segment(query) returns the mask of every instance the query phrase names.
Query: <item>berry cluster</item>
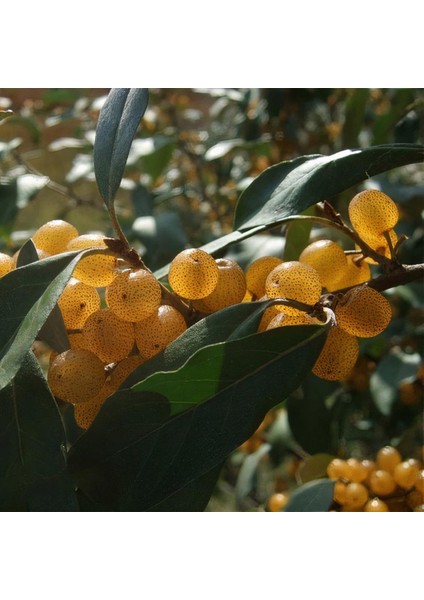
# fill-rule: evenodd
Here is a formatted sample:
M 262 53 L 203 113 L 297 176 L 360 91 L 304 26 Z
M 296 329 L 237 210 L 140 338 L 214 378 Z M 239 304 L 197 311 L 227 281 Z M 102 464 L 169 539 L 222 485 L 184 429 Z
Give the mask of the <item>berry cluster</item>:
M 373 460 L 360 460 L 352 457 L 346 460 L 335 458 L 328 464 L 327 471 L 328 477 L 335 481 L 334 494 L 334 510 L 346 512 L 361 511 L 367 512 L 412 511 L 422 512 L 424 508 L 424 473 L 422 461 L 412 458 L 403 459 L 399 451 L 394 446 L 385 446 L 379 450 Z
M 305 248 L 297 260 L 285 261 L 273 256 L 260 257 L 243 270 L 234 260 L 226 258 L 215 259 L 202 249 L 187 249 L 179 253 L 170 264 L 168 278 L 170 290 L 164 287 L 143 264 L 128 261 L 120 251 L 94 253 L 80 260 L 58 302 L 69 337 L 70 349 L 58 355 L 52 354 L 48 372 L 48 381 L 52 391 L 60 399 L 75 405 L 75 414 L 78 424 L 85 429 L 89 426 L 105 398 L 111 394 L 137 365 L 160 352 L 183 332 L 191 322 L 234 304 L 258 300 L 273 299 L 277 302 L 264 312 L 259 331 L 292 325 L 322 325 L 328 318 L 327 307 L 333 310 L 334 320 L 322 351 L 312 370 L 319 378 L 338 381 L 347 377 L 356 363 L 359 353 L 358 338 L 376 336 L 388 326 L 392 316 L 391 305 L 385 297 L 367 284 L 371 278 L 370 263 L 380 256 L 385 260 L 395 260 L 396 237 L 393 228 L 398 219 L 398 210 L 395 203 L 385 194 L 375 191 L 365 191 L 356 195 L 349 204 L 349 216 L 358 240 L 362 240 L 360 250 L 345 252 L 341 245 L 329 239 L 315 240 Z M 101 233 L 80 235 L 74 226 L 62 220 L 53 220 L 39 228 L 32 238 L 40 258 L 75 250 L 113 248 Z M 14 268 L 16 258 L 1 254 L 0 259 L 0 277 Z

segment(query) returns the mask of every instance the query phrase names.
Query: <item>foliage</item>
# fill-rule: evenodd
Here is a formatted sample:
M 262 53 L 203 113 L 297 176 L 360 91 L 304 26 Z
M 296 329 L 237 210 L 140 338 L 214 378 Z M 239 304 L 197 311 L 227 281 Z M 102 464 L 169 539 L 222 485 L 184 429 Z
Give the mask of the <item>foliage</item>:
M 84 433 L 76 424 L 71 406 L 53 397 L 43 372 L 49 351 L 62 352 L 68 336 L 56 304 L 77 263 L 91 253 L 117 254 L 131 265 L 147 265 L 167 287 L 168 262 L 185 246 L 199 246 L 216 256 L 236 257 L 244 267 L 254 257 L 269 254 L 296 258 L 325 221 L 326 201 L 346 216 L 348 200 L 361 182 L 391 190 L 402 210 L 401 231 L 409 237 L 399 252 L 404 265 L 416 265 L 422 246 L 422 227 L 419 203 L 424 193 L 422 162 L 424 158 L 417 121 L 423 97 L 419 90 L 324 90 L 314 93 L 291 90 L 151 90 L 116 89 L 97 98 L 92 90 L 38 90 L 38 99 L 0 120 L 0 169 L 0 251 L 12 253 L 22 247 L 18 267 L 0 279 L 1 330 L 0 335 L 0 438 L 3 442 L 0 500 L 1 510 L 165 511 L 228 510 L 231 504 L 221 498 L 223 484 L 234 486 L 237 509 L 261 508 L 275 488 L 304 484 L 293 493 L 285 511 L 329 510 L 334 484 L 321 478 L 332 455 L 364 455 L 393 440 L 411 457 L 419 451 L 422 402 L 405 400 L 403 383 L 421 382 L 423 304 L 421 284 L 414 275 L 385 289 L 396 314 L 388 329 L 378 337 L 361 341 L 361 355 L 348 381 L 324 382 L 310 372 L 323 346 L 330 323 L 325 326 L 298 326 L 256 333 L 259 322 L 272 301 L 240 303 L 198 320 L 158 355 L 142 364 L 105 402 L 92 426 Z M 38 226 L 53 218 L 67 219 L 82 233 L 98 230 L 109 236 L 108 249 L 68 252 L 37 260 L 29 238 Z M 277 478 L 293 456 L 303 467 L 303 476 Z M 373 266 L 373 277 L 385 276 L 379 264 Z M 262 443 L 247 451 L 255 436 Z M 297 156 L 307 146 L 308 155 Z

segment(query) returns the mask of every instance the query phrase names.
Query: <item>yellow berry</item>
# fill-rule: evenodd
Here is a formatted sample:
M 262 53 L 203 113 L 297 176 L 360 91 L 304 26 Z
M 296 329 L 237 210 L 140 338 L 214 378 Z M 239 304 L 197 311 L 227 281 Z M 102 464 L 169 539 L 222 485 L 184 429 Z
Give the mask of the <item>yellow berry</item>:
M 143 269 L 126 269 L 117 275 L 113 282 L 107 287 L 105 295 L 107 305 L 120 319 L 131 322 L 140 321 L 156 313 L 161 301 L 162 293 L 160 284 L 153 274 Z
M 95 354 L 105 363 L 110 363 L 120 361 L 129 355 L 135 345 L 134 325 L 117 317 L 111 310 L 106 308 L 98 310 L 91 314 L 86 320 L 81 332 L 82 334 L 81 345 Z
M 364 242 L 372 249 L 378 254 L 387 258 L 392 258 L 392 252 L 391 248 L 395 249 L 398 241 L 398 236 L 392 228 L 383 234 L 374 236 L 361 236 Z M 364 259 L 366 263 L 373 264 L 379 264 L 374 258 L 367 256 Z M 389 243 L 386 236 L 388 236 L 390 240 L 390 245 Z M 355 245 L 356 249 L 359 250 L 359 246 Z
M 155 314 L 142 321 L 135 323 L 135 338 L 138 350 L 143 358 L 147 360 L 160 352 L 187 329 L 187 325 L 185 320 L 181 313 L 172 306 L 163 305 L 158 308 Z
M 352 289 L 345 293 L 335 307 L 335 312 L 337 323 L 339 327 L 352 335 L 360 337 L 372 337 L 377 335 L 384 331 L 390 323 L 392 316 L 392 309 L 390 303 L 381 293 L 366 285 L 363 285 Z
M 330 330 L 325 341 L 324 346 L 312 370 L 315 375 L 323 379 L 333 381 L 339 381 L 345 379 L 349 374 L 353 368 L 359 355 L 359 345 L 356 337 L 348 333 L 339 327 L 333 326 Z
M 362 483 L 367 479 L 368 473 L 367 469 L 362 463 L 362 462 L 355 458 L 350 458 L 346 461 L 349 468 L 349 475 L 348 479 L 353 482 L 358 483 Z
M 365 190 L 355 195 L 350 202 L 348 207 L 349 217 L 353 227 L 357 231 L 360 236 L 371 236 L 380 235 L 384 232 L 394 228 L 399 219 L 399 211 L 395 202 L 386 194 L 378 190 Z
M 411 461 L 407 460 L 395 465 L 393 472 L 393 477 L 395 481 L 398 485 L 404 489 L 408 489 L 413 487 L 418 476 L 419 471 L 419 467 Z
M 114 279 L 117 273 L 117 261 L 116 257 L 103 254 L 94 254 L 83 258 L 79 261 L 73 272 L 74 277 L 86 284 L 95 287 L 101 287 L 108 286 Z M 85 234 L 74 238 L 68 243 L 67 248 L 68 251 L 82 250 L 90 248 L 105 248 L 107 247 L 104 241 L 104 236 L 100 234 Z
M 371 499 L 365 504 L 364 508 L 364 512 L 389 512 L 389 509 L 387 504 L 379 498 L 375 497 L 375 498 Z
M 346 502 L 346 487 L 347 487 L 346 483 L 345 483 L 341 481 L 336 481 L 334 487 L 333 497 L 334 501 L 343 506 Z
M 275 493 L 269 497 L 267 504 L 268 511 L 273 512 L 278 512 L 282 510 L 287 504 L 289 499 L 288 495 L 284 493 Z
M 353 510 L 361 508 L 365 505 L 369 498 L 369 494 L 367 489 L 364 484 L 353 482 L 349 482 L 346 487 L 344 507 L 345 506 L 348 508 Z
M 347 474 L 348 476 L 349 469 L 345 460 L 339 458 L 335 458 L 328 464 L 326 472 L 328 477 L 333 480 L 344 479 L 348 479 Z
M 37 249 L 41 250 L 50 255 L 58 254 L 67 251 L 68 244 L 71 240 L 76 238 L 79 234 L 76 228 L 66 221 L 57 219 L 58 220 L 52 220 L 39 227 L 32 237 L 32 240 Z
M 288 261 L 282 263 L 273 269 L 267 277 L 265 285 L 266 294 L 270 298 L 285 298 L 307 304 L 312 305 L 316 304 L 320 298 L 322 289 L 322 285 L 318 274 L 316 270 L 308 265 L 297 261 Z M 282 305 L 281 310 L 287 314 L 298 314 L 299 310 L 290 306 Z
M 14 258 L 4 253 L 0 253 L 0 277 L 2 277 L 15 268 L 15 263 Z
M 371 492 L 379 496 L 384 496 L 389 495 L 394 492 L 396 488 L 396 484 L 391 473 L 385 470 L 377 469 L 370 476 L 369 481 L 369 485 Z
M 67 329 L 81 329 L 90 314 L 100 309 L 101 302 L 99 294 L 95 287 L 89 286 L 74 278 L 72 278 L 65 287 L 58 301 L 58 303 L 65 325 Z
M 371 271 L 368 263 L 364 260 L 358 260 L 358 256 L 347 254 L 346 257 L 346 266 L 344 270 L 341 274 L 340 278 L 337 282 L 336 288 L 331 291 L 336 291 L 336 289 L 341 289 L 354 286 L 359 285 L 368 281 L 371 279 Z
M 247 289 L 252 294 L 255 299 L 261 298 L 265 293 L 265 282 L 268 275 L 274 268 L 283 262 L 280 258 L 272 256 L 264 256 L 266 257 L 261 257 L 253 261 L 247 268 L 245 273 Z
M 71 349 L 56 356 L 49 365 L 48 376 L 48 383 L 53 394 L 57 397 L 66 402 L 75 403 L 85 402 L 97 395 L 104 384 L 105 379 L 104 366 L 101 360 L 94 354 L 87 350 L 75 349 Z
M 246 292 L 246 280 L 244 272 L 236 262 L 230 259 L 223 258 L 215 260 L 218 267 L 218 281 L 213 291 L 203 299 L 193 300 L 193 307 L 197 310 L 204 313 L 209 314 L 238 303 L 242 302 Z
M 273 317 L 269 323 L 266 328 L 267 330 L 276 328 L 284 326 L 303 325 L 323 325 L 319 320 L 304 312 L 301 312 L 297 315 L 286 314 L 278 310 L 278 313 Z
M 184 298 L 193 300 L 203 298 L 212 293 L 218 282 L 219 275 L 218 266 L 212 256 L 203 250 L 191 248 L 180 252 L 173 260 L 170 265 L 168 277 L 170 285 L 175 293 Z
M 424 470 L 422 470 L 418 472 L 416 479 L 414 483 L 414 487 L 422 494 L 424 495 Z
M 337 243 L 331 240 L 323 239 L 311 243 L 303 250 L 299 257 L 299 261 L 309 265 L 318 272 L 322 285 L 330 292 L 340 288 L 338 281 L 347 268 L 347 262 L 345 254 L 341 246 Z
M 397 465 L 401 463 L 402 459 L 401 455 L 397 449 L 392 446 L 388 445 L 379 450 L 376 456 L 376 464 L 378 469 L 382 469 L 391 473 L 392 473 Z

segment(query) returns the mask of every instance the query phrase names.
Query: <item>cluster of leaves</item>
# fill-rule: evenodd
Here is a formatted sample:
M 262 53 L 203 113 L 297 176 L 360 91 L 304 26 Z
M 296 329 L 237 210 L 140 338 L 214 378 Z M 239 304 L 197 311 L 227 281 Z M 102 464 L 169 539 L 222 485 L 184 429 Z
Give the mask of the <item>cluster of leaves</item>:
M 120 390 L 106 401 L 92 427 L 83 435 L 72 427 L 68 407 L 57 406 L 31 349 L 35 338 L 54 340 L 59 321 L 49 316 L 82 253 L 73 252 L 27 264 L 0 279 L 0 303 L 5 324 L 0 337 L 0 400 L 5 408 L 1 414 L 0 435 L 2 442 L 0 503 L 3 510 L 204 510 L 227 458 L 256 431 L 269 410 L 286 400 L 289 427 L 303 453 L 337 452 L 341 440 L 346 440 L 347 423 L 356 427 L 351 439 L 356 439 L 365 419 L 352 420 L 363 400 L 344 388 L 319 389 L 309 373 L 324 343 L 326 327 L 291 327 L 289 332 L 271 331 L 255 334 L 267 302 L 236 305 L 200 321 L 167 348 L 165 352 L 142 365 Z M 285 239 L 290 252 L 298 252 L 310 233 L 296 217 L 317 206 L 320 202 L 344 193 L 365 179 L 399 167 L 423 162 L 423 146 L 403 143 L 381 145 L 327 155 L 314 154 L 275 164 L 245 183 L 235 205 L 233 227 L 224 235 L 213 235 L 203 247 L 216 255 L 232 251 L 241 242 L 257 238 L 290 226 Z M 148 230 L 146 218 L 159 218 L 146 213 L 146 206 L 159 205 L 177 189 L 171 163 L 181 152 L 181 141 L 159 143 L 153 126 L 152 137 L 136 138 L 140 117 L 149 132 L 149 127 L 146 90 L 112 90 L 100 114 L 93 151 L 83 154 L 90 166 L 83 180 L 97 187 L 106 206 L 109 227 L 119 218 L 125 233 Z M 21 206 L 6 193 L 5 246 L 10 248 L 20 215 L 38 199 L 41 190 L 53 191 L 50 180 L 31 192 Z M 238 145 L 227 140 L 208 145 L 204 161 L 219 162 L 233 153 L 230 163 L 235 163 Z M 69 218 L 69 210 L 85 211 L 68 172 L 64 193 L 66 212 L 49 216 Z M 380 361 L 388 347 L 385 339 L 364 350 L 364 356 Z M 128 195 L 136 216 L 129 227 L 124 218 L 126 179 L 129 175 Z M 28 168 L 21 155 L 9 155 L 7 186 L 11 185 L 13 160 Z M 260 137 L 245 137 L 241 149 L 256 147 Z M 166 278 L 165 255 L 157 263 L 157 277 Z M 139 179 L 140 168 L 150 177 L 150 188 Z M 229 91 L 218 96 L 231 106 L 234 101 Z M 249 123 L 249 116 L 239 123 L 233 112 L 230 122 L 235 126 Z M 409 301 L 422 302 L 411 284 Z M 396 336 L 407 335 L 395 321 Z M 318 497 L 327 499 L 329 486 Z M 15 178 L 17 189 L 19 178 L 24 176 L 20 170 Z M 177 194 L 189 199 L 187 189 Z M 91 131 L 93 115 L 84 135 Z M 367 428 L 374 433 L 374 420 Z M 157 227 L 155 239 L 161 245 Z M 409 327 L 404 318 L 401 327 Z

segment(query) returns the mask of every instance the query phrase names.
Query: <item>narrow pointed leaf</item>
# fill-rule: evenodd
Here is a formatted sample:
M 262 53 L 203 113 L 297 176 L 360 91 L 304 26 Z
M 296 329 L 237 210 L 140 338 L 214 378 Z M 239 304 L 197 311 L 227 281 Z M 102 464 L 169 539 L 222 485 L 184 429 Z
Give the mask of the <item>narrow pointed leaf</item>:
M 62 315 L 58 305 L 56 304 L 38 333 L 38 339 L 42 340 L 58 353 L 63 352 L 70 348 L 69 341 Z M 35 245 L 30 238 L 22 247 L 19 252 L 17 263 L 17 267 L 25 266 L 39 260 Z
M 364 180 L 382 172 L 401 166 L 424 161 L 424 146 L 412 144 L 387 144 L 364 149 L 345 150 L 329 156 L 317 155 L 304 156 L 272 166 L 259 175 L 241 195 L 236 208 L 234 223 L 234 229 L 242 231 L 279 222 L 285 218 L 301 213 L 310 206 L 333 196 Z
M 69 465 L 78 486 L 91 501 L 108 505 L 110 510 L 131 511 L 150 510 L 154 507 L 166 506 L 167 500 L 223 463 L 230 453 L 253 434 L 269 409 L 298 387 L 306 373 L 310 371 L 322 347 L 326 328 L 299 327 L 297 332 L 298 344 L 272 357 L 266 366 L 230 381 L 223 371 L 223 388 L 207 399 L 146 430 L 146 423 L 137 411 L 140 404 L 130 390 L 123 390 L 121 398 L 111 398 L 106 401 L 93 425 L 70 450 Z M 269 331 L 254 337 L 267 337 L 276 344 L 275 331 Z M 126 430 L 121 431 L 121 421 L 131 424 L 131 441 Z M 143 392 L 138 397 L 149 397 L 153 392 Z M 113 433 L 104 424 L 113 422 Z M 190 497 L 186 509 L 190 510 Z M 138 417 L 133 419 L 133 411 Z
M 110 92 L 100 112 L 94 146 L 94 169 L 98 187 L 101 195 L 108 208 L 111 206 L 122 179 L 133 139 L 148 103 L 148 89 L 139 88 L 114 88 Z
M 59 410 L 35 358 L 31 353 L 27 353 L 16 376 L 0 393 L 0 511 L 73 511 L 78 510 L 73 484 L 67 472 L 65 456 L 66 441 Z

